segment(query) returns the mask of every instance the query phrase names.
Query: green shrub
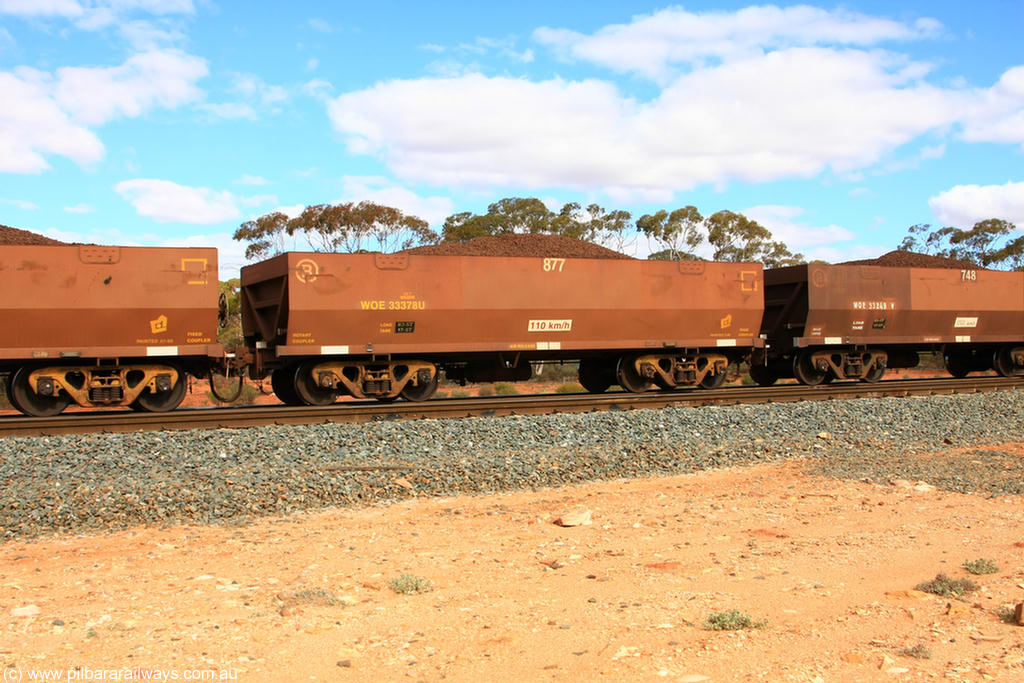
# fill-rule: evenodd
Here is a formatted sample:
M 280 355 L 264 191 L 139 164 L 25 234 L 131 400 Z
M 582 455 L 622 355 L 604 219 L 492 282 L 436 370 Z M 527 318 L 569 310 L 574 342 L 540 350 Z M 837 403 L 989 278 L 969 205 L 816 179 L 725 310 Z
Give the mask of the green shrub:
M 237 399 L 225 405 L 251 405 L 259 394 L 259 390 L 251 383 L 246 383 L 242 388 L 242 390 Z M 216 386 L 222 395 L 231 395 L 237 388 L 236 379 L 227 380 L 214 376 L 212 381 L 216 382 Z M 220 400 L 215 397 L 212 391 L 207 391 L 206 396 L 210 404 L 223 405 Z
M 999 567 L 993 562 L 984 558 L 977 558 L 979 559 L 964 562 L 964 567 L 969 573 L 977 575 L 995 573 L 999 571 Z
M 583 393 L 586 391 L 584 387 L 577 382 L 567 382 L 556 388 L 555 392 L 559 394 L 579 393 Z
M 481 384 L 478 389 L 478 396 L 495 396 L 495 386 L 492 384 Z
M 397 578 L 390 581 L 389 586 L 395 593 L 404 594 L 415 594 L 429 592 L 432 588 L 432 582 L 428 579 L 404 573 Z
M 515 386 L 512 383 L 503 381 L 495 383 L 494 388 L 496 394 L 504 396 L 511 395 L 516 395 L 519 393 Z
M 6 388 L 8 379 L 6 377 L 0 376 L 0 409 L 6 410 L 13 409 L 8 400 Z
M 721 612 L 714 612 L 705 617 L 703 627 L 708 630 L 739 630 L 751 628 L 762 628 L 767 624 L 767 620 L 755 621 L 752 617 L 734 609 Z
M 932 581 L 920 583 L 916 586 L 917 590 L 926 592 L 949 598 L 958 598 L 967 593 L 972 592 L 978 589 L 978 585 L 969 579 L 952 579 L 943 573 L 939 573 Z
M 900 650 L 900 654 L 907 657 L 919 659 L 931 659 L 932 655 L 931 650 L 921 643 L 918 643 L 917 645 Z
M 453 398 L 466 398 L 471 396 L 470 392 L 465 389 L 456 389 L 451 391 L 450 396 Z

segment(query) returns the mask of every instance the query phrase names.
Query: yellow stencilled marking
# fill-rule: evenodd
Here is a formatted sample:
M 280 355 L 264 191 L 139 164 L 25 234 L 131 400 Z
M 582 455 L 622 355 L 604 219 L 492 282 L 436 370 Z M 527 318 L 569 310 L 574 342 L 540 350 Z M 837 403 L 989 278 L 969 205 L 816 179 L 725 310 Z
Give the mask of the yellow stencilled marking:
M 758 283 L 760 279 L 760 275 L 759 271 L 740 271 L 740 279 L 741 291 L 745 291 L 754 292 L 758 291 Z
M 190 279 L 186 280 L 186 284 L 191 285 L 204 285 L 208 284 L 208 259 L 204 258 L 181 258 L 181 268 L 184 273 L 187 273 Z
M 150 321 L 150 326 L 152 334 L 159 334 L 167 332 L 168 328 L 168 319 L 166 315 L 160 315 L 155 319 Z
M 426 310 L 426 302 L 421 300 L 408 300 L 398 299 L 396 300 L 363 300 L 359 302 L 361 310 L 380 311 L 403 311 Z

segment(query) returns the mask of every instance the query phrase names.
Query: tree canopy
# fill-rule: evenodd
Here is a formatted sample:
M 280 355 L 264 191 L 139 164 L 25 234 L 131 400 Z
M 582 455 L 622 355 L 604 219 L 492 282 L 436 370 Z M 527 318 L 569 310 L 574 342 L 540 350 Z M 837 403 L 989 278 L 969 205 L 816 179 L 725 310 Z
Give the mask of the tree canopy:
M 449 216 L 444 223 L 442 238 L 444 242 L 461 242 L 481 237 L 505 234 L 554 234 L 607 245 L 621 250 L 628 238 L 627 230 L 631 225 L 631 213 L 621 210 L 609 211 L 596 204 L 591 204 L 584 208 L 578 202 L 566 203 L 557 214 L 538 199 L 511 197 L 492 203 L 485 214 L 476 214 L 464 212 Z
M 1014 224 L 1006 220 L 993 218 L 977 222 L 969 231 L 953 227 L 944 227 L 933 230 L 931 224 L 918 224 L 910 227 L 907 234 L 898 247 L 899 250 L 923 253 L 972 262 L 983 268 L 1019 270 L 1024 269 L 1024 233 L 1016 229 Z
M 303 235 L 313 251 L 355 253 L 373 247 L 383 252 L 398 251 L 422 244 L 436 243 L 440 237 L 428 227 L 427 222 L 415 216 L 407 215 L 395 208 L 366 201 L 355 203 L 308 205 L 299 216 L 291 219 L 279 212 L 270 213 L 242 224 L 234 234 L 234 239 L 249 242 L 245 256 L 250 259 L 274 255 L 284 250 L 285 236 Z
M 706 241 L 713 250 L 712 260 L 735 262 L 761 262 L 767 267 L 778 267 L 803 263 L 803 255 L 791 252 L 783 242 L 773 240 L 771 231 L 739 213 L 724 210 L 704 218 L 694 206 L 687 206 L 669 213 L 663 210 L 656 213 L 642 216 L 637 222 L 638 230 L 664 248 L 651 254 L 651 259 L 684 260 L 700 259 L 695 251 Z

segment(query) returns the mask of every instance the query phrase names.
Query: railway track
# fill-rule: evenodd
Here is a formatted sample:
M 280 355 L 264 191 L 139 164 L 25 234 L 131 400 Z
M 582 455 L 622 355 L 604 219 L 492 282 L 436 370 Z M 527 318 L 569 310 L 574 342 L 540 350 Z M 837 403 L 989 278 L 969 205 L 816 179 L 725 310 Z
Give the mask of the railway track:
M 580 412 L 690 406 L 833 400 L 873 397 L 897 397 L 1024 389 L 1024 378 L 989 377 L 932 379 L 891 380 L 875 384 L 847 382 L 811 387 L 795 384 L 766 387 L 744 386 L 707 390 L 690 389 L 665 392 L 550 395 L 523 395 L 480 398 L 444 398 L 419 403 L 405 402 L 385 404 L 374 401 L 352 401 L 321 407 L 257 406 L 183 409 L 161 414 L 114 411 L 79 412 L 46 418 L 32 418 L 13 415 L 0 417 L 0 436 L 47 436 L 64 434 L 255 427 L 268 424 L 287 425 L 403 419 L 450 418 Z

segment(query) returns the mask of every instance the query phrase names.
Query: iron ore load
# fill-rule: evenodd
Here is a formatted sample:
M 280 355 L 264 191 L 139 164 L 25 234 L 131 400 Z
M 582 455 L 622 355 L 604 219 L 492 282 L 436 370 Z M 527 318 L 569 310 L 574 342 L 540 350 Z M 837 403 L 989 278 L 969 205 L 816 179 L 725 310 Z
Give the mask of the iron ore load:
M 218 306 L 217 250 L 210 248 L 156 248 L 83 245 L 65 246 L 0 246 L 0 315 L 0 372 L 6 373 L 8 399 L 17 410 L 33 416 L 55 415 L 72 403 L 89 407 L 129 406 L 139 411 L 165 411 L 178 407 L 187 390 L 187 373 L 204 377 L 224 350 L 217 342 Z
M 917 367 L 921 352 L 941 352 L 950 375 L 960 378 L 972 371 L 993 369 L 1005 377 L 1024 373 L 1024 273 L 983 270 L 974 268 L 890 267 L 875 265 L 832 265 L 813 263 L 765 271 L 765 309 L 761 331 L 769 346 L 751 354 L 751 377 L 759 384 L 768 385 L 783 377 L 794 377 L 803 384 L 814 385 L 837 379 L 880 380 L 888 369 Z
M 678 262 L 549 257 L 448 256 L 412 253 L 382 254 L 288 253 L 242 269 L 242 331 L 254 355 L 253 376 L 270 376 L 275 393 L 288 404 L 329 405 L 342 394 L 360 398 L 424 400 L 434 393 L 441 370 L 451 380 L 477 382 L 528 380 L 533 362 L 579 360 L 580 383 L 590 392 L 603 392 L 615 383 L 635 393 L 656 385 L 665 389 L 686 385 L 717 386 L 724 381 L 727 367 L 761 345 L 759 334 L 763 305 L 761 264 L 744 263 Z

